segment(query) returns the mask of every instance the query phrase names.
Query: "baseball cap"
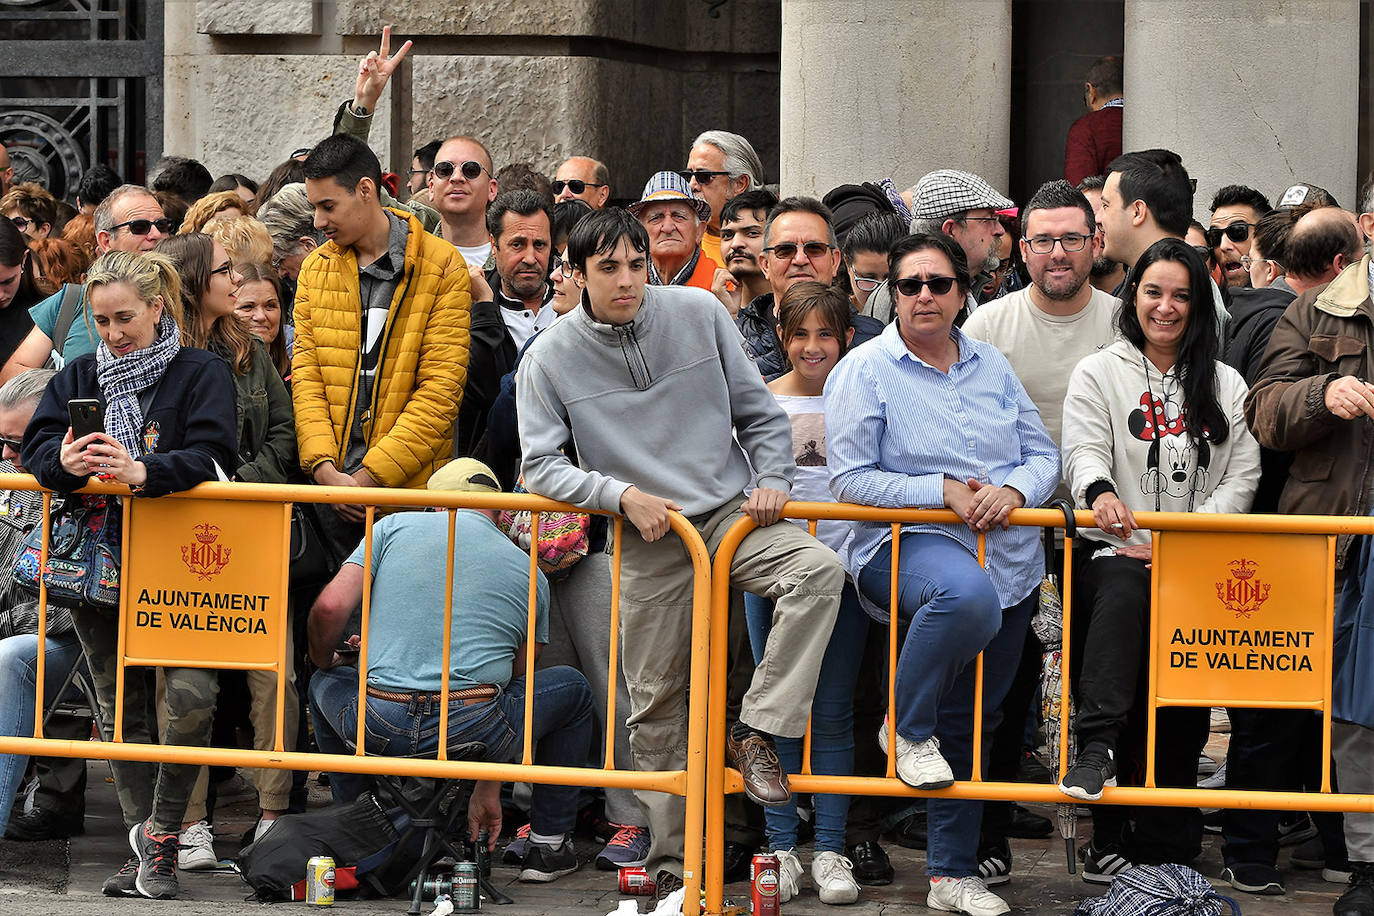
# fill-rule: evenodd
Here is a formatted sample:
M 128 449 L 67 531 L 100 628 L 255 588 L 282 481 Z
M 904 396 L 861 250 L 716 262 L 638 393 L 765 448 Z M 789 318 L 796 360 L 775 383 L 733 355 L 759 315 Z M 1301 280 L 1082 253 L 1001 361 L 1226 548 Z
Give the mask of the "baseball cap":
M 976 209 L 1005 210 L 1015 206 L 1014 202 L 998 192 L 987 182 L 978 176 L 965 171 L 945 169 L 931 172 L 922 177 L 913 190 L 913 219 L 936 219 Z
M 649 204 L 673 200 L 686 200 L 693 204 L 699 219 L 704 222 L 709 219 L 711 212 L 710 204 L 693 196 L 690 185 L 682 176 L 672 171 L 661 171 L 654 174 L 645 185 L 640 201 L 629 204 L 628 210 L 637 217 Z
M 431 490 L 474 492 L 503 492 L 494 472 L 485 464 L 473 458 L 464 457 L 450 461 L 431 475 L 427 482 L 427 488 Z

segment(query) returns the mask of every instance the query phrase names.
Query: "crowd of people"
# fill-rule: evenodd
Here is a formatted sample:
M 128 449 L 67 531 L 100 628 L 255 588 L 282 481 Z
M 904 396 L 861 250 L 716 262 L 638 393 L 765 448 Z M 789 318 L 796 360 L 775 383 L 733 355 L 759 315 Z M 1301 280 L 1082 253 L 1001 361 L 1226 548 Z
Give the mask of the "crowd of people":
M 1051 822 L 1015 804 L 933 798 L 924 803 L 816 794 L 805 817 L 789 786 L 809 723 L 812 773 L 882 775 L 890 744 L 900 780 L 917 789 L 941 789 L 973 772 L 974 658 L 983 655 L 981 771 L 990 779 L 1055 780 L 1034 755 L 1040 647 L 1029 631 L 1047 559 L 1038 529 L 1008 526 L 1010 512 L 1063 496 L 1095 518 L 1074 555 L 1073 671 L 1079 749 L 1060 785 L 1067 798 L 1098 801 L 1107 785 L 1140 785 L 1151 752 L 1158 786 L 1198 786 L 1207 710 L 1161 709 L 1154 749 L 1144 745 L 1152 547 L 1140 511 L 1368 515 L 1374 410 L 1373 191 L 1354 213 L 1308 182 L 1267 195 L 1238 182 L 1216 192 L 1208 226 L 1193 220 L 1195 183 L 1179 156 L 1163 148 L 1121 152 L 1121 60 L 1099 60 L 1084 86 L 1090 113 L 1070 132 L 1067 173 L 1018 204 L 973 173 L 936 167 L 905 191 L 885 177 L 838 186 L 820 199 L 776 194 L 746 137 L 709 129 L 633 198 L 594 157 L 571 156 L 548 178 L 527 162 L 498 168 L 480 137 L 436 139 L 389 173 L 366 142 L 375 106 L 410 43 L 392 53 L 386 32 L 326 138 L 281 162 L 261 184 L 173 155 L 136 186 L 98 164 L 82 177 L 70 206 L 34 183 L 0 187 L 0 469 L 30 472 L 71 506 L 92 474 L 152 497 L 216 480 L 537 494 L 622 517 L 618 666 L 609 658 L 612 542 L 604 518 L 577 515 L 538 579 L 535 631 L 526 633 L 529 563 L 508 513 L 459 511 L 451 582 L 447 517 L 400 511 L 376 522 L 367 558 L 362 504 L 325 506 L 304 520 L 327 571 L 293 582 L 287 717 L 276 722 L 276 679 L 184 668 L 126 681 L 125 739 L 204 747 L 245 726 L 259 749 L 284 744 L 348 754 L 363 702 L 367 754 L 432 755 L 445 702 L 450 749 L 496 761 L 520 754 L 525 696 L 532 696 L 535 763 L 599 766 L 612 694 L 617 765 L 667 771 L 686 767 L 693 568 L 669 524 L 681 512 L 713 553 L 737 519 L 755 523 L 734 554 L 727 754 L 752 802 L 727 808 L 727 878 L 739 877 L 756 848 L 779 856 L 781 900 L 805 892 L 801 849 L 813 834 L 809 880 L 824 904 L 846 904 L 894 878 L 884 841 L 925 848 L 931 909 L 994 916 L 1010 908 L 993 889 L 1011 881 L 1010 839 L 1049 836 Z M 552 881 L 580 867 L 572 833 L 588 821 L 601 844 L 597 868 L 646 867 L 662 897 L 683 885 L 683 801 L 660 793 L 539 786 L 521 803 L 498 783 L 478 783 L 468 804 L 471 830 L 513 835 L 503 854 L 526 881 Z M 199 766 L 111 761 L 132 855 L 103 887 L 110 896 L 175 897 L 178 871 L 213 866 L 214 780 Z M 1291 816 L 1246 809 L 1223 813 L 1225 881 L 1244 893 L 1283 894 L 1278 846 L 1300 840 L 1291 861 L 1345 885 L 1335 916 L 1374 915 L 1374 814 Z M 1208 784 L 1260 790 L 1310 787 L 1321 770 L 1320 715 L 1302 710 L 1236 710 L 1225 771 Z M 1133 865 L 1194 861 L 1207 826 L 1198 809 L 1097 805 L 1082 878 L 1103 885 Z M 47 685 L 86 664 L 108 739 L 115 709 L 115 611 L 81 602 L 47 614 Z M 20 841 L 80 832 L 80 792 L 65 761 L 34 761 L 36 791 L 20 793 L 27 762 L 0 756 L 0 827 Z M 0 686 L 5 734 L 31 733 L 38 618 L 7 562 L 0 564 Z M 781 517 L 788 499 L 954 510 L 958 525 L 820 522 L 815 535 Z M 1354 714 L 1334 727 L 1335 774 L 1343 792 L 1373 793 L 1374 722 Z M 301 805 L 299 773 L 253 772 L 261 813 L 250 842 Z M 40 517 L 32 494 L 12 492 L 0 512 L 0 554 L 10 557 Z M 104 431 L 74 435 L 67 402 L 86 397 L 103 405 Z M 1340 540 L 1336 586 L 1362 583 L 1369 554 Z M 355 675 L 360 600 L 372 589 L 365 698 Z M 368 778 L 336 772 L 329 781 L 338 803 L 369 791 Z M 438 655 L 448 594 L 453 607 L 448 697 Z M 889 613 L 898 617 L 897 667 L 886 670 Z M 529 638 L 540 661 L 531 684 L 523 676 Z

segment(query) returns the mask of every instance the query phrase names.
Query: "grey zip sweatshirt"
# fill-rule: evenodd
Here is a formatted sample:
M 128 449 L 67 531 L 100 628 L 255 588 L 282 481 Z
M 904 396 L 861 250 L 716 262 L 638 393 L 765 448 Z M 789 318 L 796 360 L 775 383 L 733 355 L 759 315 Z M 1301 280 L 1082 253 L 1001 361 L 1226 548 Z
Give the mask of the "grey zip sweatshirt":
M 535 339 L 519 363 L 516 387 L 523 479 L 530 492 L 589 508 L 619 511 L 621 495 L 631 484 L 648 494 L 674 500 L 689 517 L 709 512 L 741 497 L 750 480 L 750 460 L 758 471 L 759 485 L 789 493 L 795 472 L 789 420 L 744 351 L 742 337 L 724 307 L 707 291 L 685 287 L 647 287 L 639 312 L 631 322 L 617 326 L 597 323 L 584 303 Z M 561 449 L 572 438 L 580 466 L 574 466 Z

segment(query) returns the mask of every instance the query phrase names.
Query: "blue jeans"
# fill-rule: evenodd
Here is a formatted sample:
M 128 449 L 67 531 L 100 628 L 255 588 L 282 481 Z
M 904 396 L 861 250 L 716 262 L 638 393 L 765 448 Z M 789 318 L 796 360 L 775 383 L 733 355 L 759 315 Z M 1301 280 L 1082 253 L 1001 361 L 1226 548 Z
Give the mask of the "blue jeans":
M 36 634 L 23 634 L 0 639 L 0 736 L 32 737 L 35 711 L 36 673 L 38 638 Z M 80 644 L 74 632 L 46 639 L 44 691 L 45 706 L 56 700 L 56 692 L 72 668 L 81 658 Z M 12 803 L 27 766 L 29 758 L 23 755 L 0 754 L 0 835 L 6 830 Z
M 971 777 L 975 659 L 980 650 L 984 657 L 982 765 L 985 771 L 992 734 L 1001 719 L 1000 707 L 1018 667 L 1029 623 L 1038 599 L 1038 588 L 1012 608 L 1003 609 L 988 577 L 971 553 L 955 540 L 935 533 L 903 534 L 899 559 L 898 622 L 909 627 L 900 652 L 896 677 L 896 732 L 911 742 L 938 737 L 942 754 L 959 781 Z M 928 823 L 927 869 L 931 876 L 965 877 L 978 874 L 977 850 L 983 802 L 932 798 L 927 803 Z M 865 598 L 885 608 L 889 603 L 891 586 L 891 543 L 885 544 L 863 569 L 858 580 Z
M 854 760 L 853 714 L 855 688 L 869 625 L 852 584 L 844 585 L 838 613 L 821 665 L 811 712 L 811 772 L 820 775 L 852 775 Z M 815 851 L 844 852 L 847 814 L 850 799 L 848 795 L 816 794 L 815 799 Z M 767 837 L 770 850 L 796 848 L 798 820 L 795 797 L 786 805 L 764 809 Z M 772 621 L 773 602 L 748 592 L 744 596 L 749 637 L 756 664 L 762 656 Z M 803 739 L 774 737 L 783 772 L 796 774 L 801 768 Z
M 582 766 L 591 737 L 594 710 L 590 690 L 583 675 L 570 667 L 560 666 L 536 671 L 533 698 L 533 763 L 550 766 Z M 489 750 L 485 760 L 510 762 L 518 759 L 522 746 L 524 678 L 516 678 L 489 701 L 467 706 L 452 702 L 449 709 L 449 747 L 471 742 L 483 742 Z M 379 756 L 422 757 L 436 755 L 439 736 L 439 703 L 427 701 L 396 702 L 368 696 L 365 715 L 366 753 Z M 357 720 L 357 670 L 349 665 L 315 672 L 310 681 L 310 704 L 317 744 L 323 753 L 352 754 Z M 579 786 L 534 785 L 531 806 L 531 830 L 551 837 L 572 831 L 576 817 Z M 369 778 L 363 774 L 331 773 L 331 785 L 335 802 L 352 801 L 368 787 Z

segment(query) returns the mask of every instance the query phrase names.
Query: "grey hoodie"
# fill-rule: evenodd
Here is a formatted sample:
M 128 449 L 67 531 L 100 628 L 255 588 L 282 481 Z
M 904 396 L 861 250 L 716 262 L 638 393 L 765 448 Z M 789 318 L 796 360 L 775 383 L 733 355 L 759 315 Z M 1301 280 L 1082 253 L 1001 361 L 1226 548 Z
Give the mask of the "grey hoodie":
M 619 511 L 621 495 L 630 486 L 677 503 L 689 517 L 711 512 L 733 500 L 739 500 L 750 481 L 750 461 L 758 471 L 759 485 L 789 493 L 794 475 L 790 422 L 744 350 L 743 339 L 729 314 L 711 293 L 690 287 L 646 287 L 638 314 L 630 323 L 614 326 L 595 321 L 584 302 L 536 338 L 518 364 L 516 390 L 524 483 L 531 492 L 588 508 Z M 579 468 L 562 453 L 570 438 L 575 441 Z

